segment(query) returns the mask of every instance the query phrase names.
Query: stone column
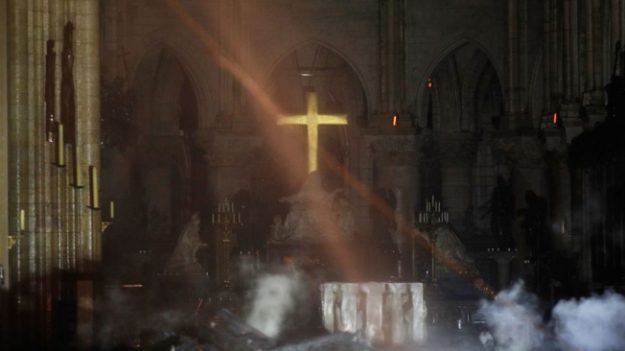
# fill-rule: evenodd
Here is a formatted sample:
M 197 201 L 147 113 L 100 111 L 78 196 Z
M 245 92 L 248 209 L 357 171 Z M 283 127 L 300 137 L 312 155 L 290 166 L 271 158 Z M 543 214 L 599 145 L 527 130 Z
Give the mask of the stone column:
M 243 24 L 241 16 L 242 8 L 241 0 L 220 0 L 218 3 L 219 16 L 215 17 L 219 22 L 219 31 L 218 40 L 219 48 L 224 56 L 236 64 L 241 64 L 243 41 Z M 219 86 L 218 93 L 218 105 L 219 121 L 223 127 L 233 127 L 239 130 L 246 129 L 244 125 L 251 121 L 242 121 L 244 111 L 243 106 L 243 98 L 244 90 L 241 84 L 231 72 L 223 68 L 219 68 L 218 77 Z
M 584 105 L 588 118 L 588 125 L 592 126 L 605 118 L 604 95 L 603 85 L 606 83 L 603 77 L 604 55 L 604 49 L 605 45 L 604 41 L 602 12 L 601 5 L 601 0 L 586 0 L 585 13 L 585 19 L 586 23 L 585 32 L 586 36 L 585 51 L 586 63 L 584 80 L 585 84 L 584 89 L 587 94 L 582 102 Z
M 0 248 L 0 348 L 9 348 L 8 343 L 8 325 L 9 319 L 8 292 L 10 288 L 10 282 L 11 268 L 9 265 L 9 249 L 7 243 L 9 243 L 9 207 L 8 203 L 9 195 L 8 168 L 9 164 L 8 155 L 8 107 L 7 93 L 8 71 L 7 72 L 8 59 L 7 44 L 8 32 L 7 0 L 0 0 L 0 115 L 0 240 L 3 244 Z
M 99 199 L 99 189 L 101 168 L 100 163 L 100 66 L 99 41 L 100 37 L 99 14 L 99 0 L 81 0 L 74 4 L 75 42 L 76 129 L 76 146 L 80 146 L 81 152 L 75 161 L 85 183 L 85 188 L 76 191 L 77 257 L 78 271 L 89 275 L 76 282 L 77 300 L 77 333 L 79 345 L 83 347 L 88 347 L 94 343 L 94 321 L 93 309 L 95 291 L 91 274 L 95 272 L 101 258 L 101 225 L 100 211 L 93 208 L 89 208 L 91 193 L 97 191 Z M 95 170 L 98 186 L 94 186 L 90 181 L 90 168 Z
M 519 60 L 520 56 L 519 45 L 520 38 L 519 37 L 519 0 L 508 0 L 507 33 L 507 53 L 506 57 L 507 63 L 507 72 L 506 87 L 508 99 L 507 107 L 508 123 L 511 128 L 515 128 L 518 123 L 518 115 L 521 111 L 520 91 L 519 80 L 520 64 Z
M 510 182 L 515 198 L 515 206 L 517 210 L 528 207 L 525 200 L 527 190 L 531 190 L 538 196 L 546 197 L 546 165 L 544 159 L 544 149 L 542 144 L 538 138 L 533 136 L 519 136 L 515 137 L 509 136 L 504 139 L 499 139 L 494 141 L 494 145 L 498 152 L 503 152 L 511 168 L 511 177 Z M 513 229 L 513 234 L 517 250 L 517 256 L 513 263 L 515 277 L 523 276 L 523 262 L 526 258 L 528 254 L 525 233 L 520 224 L 522 219 L 517 216 Z
M 622 42 L 623 38 L 622 36 L 623 30 L 623 25 L 624 19 L 622 18 L 623 14 L 622 9 L 625 5 L 622 0 L 611 0 L 610 5 L 610 10 L 609 12 L 611 15 L 610 21 L 611 25 L 610 32 L 612 47 L 617 41 L 621 40 L 621 44 L 625 44 Z
M 472 202 L 472 167 L 475 159 L 475 155 L 477 147 L 477 141 L 473 140 L 469 135 L 457 135 L 441 141 L 438 152 L 441 159 L 441 174 L 442 206 L 449 211 L 450 223 L 456 228 L 462 231 L 465 214 Z
M 371 146 L 375 151 L 374 191 L 380 188 L 391 190 L 395 196 L 397 202 L 395 212 L 395 222 L 397 226 L 394 239 L 400 251 L 402 277 L 406 278 L 412 276 L 413 272 L 411 265 L 410 247 L 411 241 L 407 234 L 413 225 L 415 209 L 419 206 L 421 198 L 419 186 L 419 175 L 418 168 L 420 143 L 415 135 L 407 134 L 395 134 L 393 135 L 383 135 L 372 137 Z
M 550 0 L 545 0 L 543 6 L 543 12 L 544 16 L 543 25 L 543 100 L 544 107 L 542 113 L 545 114 L 553 111 L 552 101 L 551 86 L 550 82 L 552 73 L 552 69 L 551 64 L 553 60 L 551 49 L 551 36 L 550 29 L 551 11 Z
M 564 61 L 563 73 L 564 85 L 564 100 L 562 101 L 560 113 L 562 124 L 565 130 L 567 141 L 569 142 L 582 131 L 582 125 L 579 113 L 579 68 L 579 52 L 578 48 L 579 44 L 578 11 L 578 7 L 577 0 L 565 0 L 563 5 L 564 37 L 563 47 Z
M 383 117 L 389 118 L 394 114 L 398 114 L 400 119 L 399 124 L 409 124 L 408 117 L 404 115 L 405 67 L 405 42 L 404 33 L 405 21 L 404 17 L 405 11 L 405 0 L 379 0 L 379 45 L 380 61 L 379 71 L 380 87 L 379 106 L 378 110 L 380 115 L 376 124 L 383 124 L 388 121 Z
M 12 289 L 12 303 L 16 309 L 13 322 L 12 332 L 18 340 L 23 337 L 23 312 L 25 308 L 24 297 L 24 285 L 25 273 L 23 256 L 26 252 L 20 232 L 20 211 L 25 205 L 25 200 L 22 196 L 22 190 L 25 186 L 27 175 L 24 170 L 27 157 L 28 145 L 24 137 L 28 102 L 27 97 L 27 62 L 28 57 L 26 24 L 27 12 L 26 2 L 20 1 L 9 1 L 7 15 L 8 13 L 8 82 L 7 86 L 8 98 L 8 154 L 9 216 L 9 233 L 17 237 L 17 241 L 10 254 L 11 275 Z
M 100 232 L 101 228 L 100 219 L 100 212 L 92 210 L 87 211 L 86 207 L 89 202 L 89 167 L 95 167 L 98 178 L 101 170 L 100 163 L 100 72 L 99 49 L 99 0 L 83 0 L 76 3 L 76 24 L 75 43 L 76 61 L 75 65 L 76 93 L 76 144 L 81 146 L 80 159 L 76 160 L 86 186 L 85 190 L 81 192 L 77 206 L 81 206 L 80 233 L 79 266 L 81 271 L 92 272 L 100 259 Z
M 216 201 L 221 201 L 226 197 L 230 197 L 238 191 L 244 189 L 250 189 L 253 169 L 249 168 L 255 160 L 251 159 L 255 149 L 259 149 L 261 145 L 261 138 L 256 136 L 233 135 L 228 133 L 219 132 L 215 134 L 210 145 L 203 145 L 209 156 L 209 166 L 211 178 L 209 182 Z

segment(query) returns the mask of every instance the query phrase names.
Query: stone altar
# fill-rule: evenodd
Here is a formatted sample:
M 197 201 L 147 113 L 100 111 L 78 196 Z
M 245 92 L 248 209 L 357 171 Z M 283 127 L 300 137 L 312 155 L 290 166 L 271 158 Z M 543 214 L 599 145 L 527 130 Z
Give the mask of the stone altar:
M 359 334 L 365 339 L 375 344 L 398 345 L 409 343 L 422 343 L 426 337 L 426 322 L 427 310 L 424 298 L 424 283 L 387 283 L 381 282 L 351 283 L 329 282 L 321 285 L 321 306 L 323 327 L 330 332 L 346 332 Z

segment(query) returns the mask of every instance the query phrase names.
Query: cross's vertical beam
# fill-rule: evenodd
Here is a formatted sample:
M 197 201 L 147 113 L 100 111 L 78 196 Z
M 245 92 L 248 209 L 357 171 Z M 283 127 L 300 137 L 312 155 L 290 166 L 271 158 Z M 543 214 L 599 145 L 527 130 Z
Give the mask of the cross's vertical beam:
M 318 129 L 319 125 L 348 125 L 347 118 L 345 115 L 318 115 L 318 103 L 317 94 L 314 92 L 306 92 L 307 108 L 307 114 L 283 117 L 279 118 L 277 122 L 278 125 L 307 125 L 308 156 L 308 170 L 310 174 L 318 169 Z
M 318 102 L 316 93 L 312 92 L 306 92 L 307 108 L 307 126 L 308 148 L 308 165 L 309 173 L 315 172 L 318 168 L 318 127 L 319 123 L 318 112 Z

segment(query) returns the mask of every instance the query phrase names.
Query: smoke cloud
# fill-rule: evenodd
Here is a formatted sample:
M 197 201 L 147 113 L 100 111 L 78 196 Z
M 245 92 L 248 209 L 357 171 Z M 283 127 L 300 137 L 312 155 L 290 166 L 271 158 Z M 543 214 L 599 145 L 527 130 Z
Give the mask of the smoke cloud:
M 592 351 L 615 350 L 625 350 L 625 298 L 613 292 L 607 292 L 601 296 L 595 296 L 578 300 L 560 301 L 553 310 L 553 317 L 556 336 L 563 349 Z
M 542 327 L 542 320 L 538 312 L 536 297 L 526 292 L 522 282 L 518 282 L 514 286 L 507 290 L 502 291 L 495 297 L 494 301 L 482 301 L 479 312 L 478 313 L 484 317 L 489 328 L 496 343 L 496 350 L 517 351 L 523 351 L 537 349 L 544 341 L 544 331 Z
M 293 271 L 287 273 L 265 274 L 257 278 L 255 286 L 252 294 L 252 299 L 250 311 L 247 319 L 247 323 L 271 338 L 275 338 L 279 336 L 283 330 L 287 319 L 292 313 L 297 302 L 304 291 L 303 280 L 298 272 Z
M 493 301 L 482 301 L 478 314 L 482 316 L 489 328 L 490 332 L 481 334 L 480 338 L 484 347 L 501 351 L 529 351 L 533 350 L 574 351 L 602 351 L 625 350 L 625 298 L 613 292 L 608 292 L 600 296 L 562 301 L 558 302 L 551 312 L 552 319 L 549 323 L 544 322 L 539 311 L 536 296 L 526 292 L 522 282 L 518 282 L 509 289 L 500 292 Z

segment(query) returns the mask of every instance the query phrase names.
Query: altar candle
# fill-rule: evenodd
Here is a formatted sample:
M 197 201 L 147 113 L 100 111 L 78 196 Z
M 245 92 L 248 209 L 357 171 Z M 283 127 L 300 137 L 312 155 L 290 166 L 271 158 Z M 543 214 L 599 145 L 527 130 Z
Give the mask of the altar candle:
M 57 165 L 60 166 L 64 166 L 65 164 L 65 153 L 64 132 L 64 128 L 62 123 L 59 123 L 57 128 L 58 132 L 57 143 Z
M 110 201 L 109 204 L 109 212 L 110 218 L 111 220 L 115 218 L 115 205 L 114 201 Z
M 76 187 L 82 187 L 82 176 L 80 168 L 81 151 L 79 146 L 74 144 L 73 148 L 74 148 L 73 168 L 74 180 L 73 178 L 74 184 L 72 184 Z
M 24 231 L 25 229 L 25 211 L 24 209 L 20 209 L 20 231 Z
M 91 196 L 91 206 L 94 210 L 95 209 L 99 208 L 99 186 L 98 182 L 99 182 L 98 176 L 97 167 L 93 166 L 90 166 L 89 170 L 90 170 Z

